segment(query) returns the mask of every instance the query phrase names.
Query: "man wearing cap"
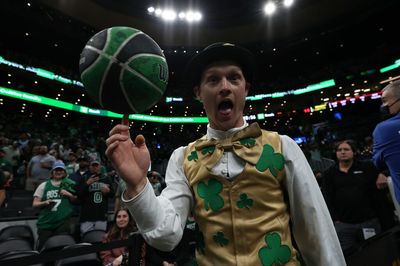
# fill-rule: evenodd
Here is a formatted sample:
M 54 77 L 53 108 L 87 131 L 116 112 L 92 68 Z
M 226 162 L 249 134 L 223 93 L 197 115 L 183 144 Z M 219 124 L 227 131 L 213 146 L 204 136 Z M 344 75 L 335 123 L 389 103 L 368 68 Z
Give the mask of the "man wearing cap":
M 73 234 L 73 224 L 71 218 L 73 211 L 73 206 L 71 202 L 77 201 L 77 197 L 75 194 L 75 182 L 67 178 L 67 174 L 65 168 L 65 164 L 61 161 L 56 161 L 53 166 L 50 172 L 51 176 L 49 180 L 44 182 L 39 185 L 34 193 L 33 206 L 34 207 L 40 208 L 37 224 L 37 231 L 39 240 L 37 249 L 40 250 L 43 245 L 48 238 L 53 235 L 63 233 Z
M 192 211 L 199 227 L 196 257 L 198 265 L 300 265 L 299 259 L 300 255 L 307 265 L 345 265 L 343 254 L 325 203 L 312 171 L 298 145 L 289 137 L 260 129 L 257 123 L 249 125 L 243 118 L 244 103 L 255 74 L 253 54 L 246 49 L 227 43 L 216 43 L 207 47 L 192 59 L 188 67 L 188 76 L 195 94 L 202 103 L 209 120 L 206 135 L 184 147 L 177 148 L 170 158 L 166 173 L 167 186 L 157 198 L 145 176 L 151 159 L 143 136 L 139 135 L 131 142 L 127 120 L 111 129 L 106 154 L 119 174 L 127 182 L 127 187 L 121 198 L 130 210 L 145 240 L 151 245 L 162 250 L 171 250 L 179 243 L 188 216 Z
M 79 185 L 79 198 L 81 203 L 80 220 L 80 231 L 82 236 L 87 232 L 96 229 L 107 231 L 108 199 L 113 197 L 113 193 L 111 180 L 108 177 L 101 173 L 101 165 L 99 160 L 93 159 L 90 163 L 88 172 L 84 176 Z

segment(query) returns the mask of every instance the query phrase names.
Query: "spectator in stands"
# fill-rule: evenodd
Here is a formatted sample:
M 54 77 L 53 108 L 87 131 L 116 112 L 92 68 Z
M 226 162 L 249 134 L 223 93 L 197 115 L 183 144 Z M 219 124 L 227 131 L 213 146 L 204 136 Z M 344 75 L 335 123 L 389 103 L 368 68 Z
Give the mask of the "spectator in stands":
M 394 186 L 394 194 L 399 204 L 400 202 L 400 79 L 382 88 L 382 105 L 381 109 L 383 113 L 390 114 L 392 117 L 378 124 L 373 133 L 373 139 L 374 143 L 373 148 L 373 160 L 378 169 L 383 170 L 388 169 Z M 380 183 L 384 183 L 384 181 Z
M 163 188 L 161 183 L 163 180 L 163 179 L 160 174 L 156 171 L 149 171 L 147 175 L 148 178 L 153 188 L 155 195 L 158 196 L 160 195 Z
M 5 167 L 12 168 L 12 165 L 10 161 L 5 158 L 6 154 L 5 150 L 2 148 L 0 148 L 0 167 Z
M 106 231 L 108 219 L 108 199 L 113 197 L 113 193 L 111 180 L 108 177 L 101 173 L 101 163 L 97 160 L 90 161 L 89 171 L 84 176 L 79 185 L 79 198 L 81 203 L 80 222 L 80 229 L 81 235 L 91 230 L 98 229 Z
M 308 149 L 304 149 L 303 151 L 308 162 L 311 168 L 320 187 L 322 186 L 322 176 L 325 171 L 333 165 L 336 163 L 332 160 L 328 158 L 321 156 L 317 159 L 312 158 L 311 153 Z
M 253 55 L 246 49 L 227 43 L 216 43 L 207 47 L 192 59 L 188 71 L 188 77 L 197 97 L 202 103 L 209 120 L 207 135 L 185 147 L 176 148 L 170 159 L 166 173 L 167 186 L 159 197 L 155 196 L 151 185 L 146 176 L 150 161 L 150 155 L 142 135 L 137 135 L 133 143 L 130 136 L 127 116 L 123 120 L 123 124 L 117 125 L 111 130 L 106 153 L 120 176 L 126 181 L 127 187 L 121 198 L 127 205 L 147 243 L 161 250 L 172 250 L 181 240 L 188 216 L 192 210 L 199 226 L 199 237 L 205 241 L 200 241 L 196 259 L 199 265 L 263 265 L 281 264 L 294 265 L 299 264 L 298 253 L 292 241 L 292 233 L 306 265 L 346 265 L 329 213 L 311 169 L 299 146 L 291 138 L 260 129 L 256 122 L 249 126 L 243 118 L 243 111 L 254 73 Z M 269 252 L 274 246 L 280 254 Z M 284 201 L 284 195 L 288 196 L 288 201 Z
M 74 174 L 80 167 L 79 168 L 79 163 L 77 161 L 77 157 L 75 153 L 74 152 L 70 152 L 69 154 L 68 163 L 66 166 L 67 174 L 70 175 Z
M 77 159 L 78 166 L 78 170 L 74 173 L 70 175 L 70 179 L 74 180 L 75 182 L 79 184 L 84 179 L 85 175 L 89 169 L 89 159 L 85 156 L 83 155 Z
M 48 154 L 48 147 L 45 145 L 41 145 L 39 149 L 39 154 L 32 157 L 28 164 L 27 175 L 27 179 L 26 181 L 27 185 L 26 190 L 30 191 L 36 189 L 38 185 L 46 180 L 50 177 L 50 172 L 56 159 L 54 156 Z
M 6 199 L 6 188 L 5 186 L 7 181 L 6 176 L 5 176 L 3 171 L 0 168 L 0 208 L 2 207 Z
M 348 255 L 356 251 L 364 240 L 371 236 L 381 232 L 381 224 L 379 220 L 381 209 L 389 210 L 383 194 L 376 188 L 375 183 L 379 173 L 371 162 L 361 162 L 356 159 L 356 147 L 353 141 L 349 140 L 345 140 L 337 143 L 335 148 L 337 160 L 336 164 L 330 168 L 324 173 L 322 189 L 343 250 L 344 254 Z
M 115 213 L 113 223 L 108 231 L 105 235 L 103 241 L 104 243 L 111 242 L 117 240 L 121 240 L 128 239 L 131 233 L 137 231 L 135 223 L 132 217 L 127 209 L 121 208 L 123 209 L 118 209 Z M 110 250 L 101 251 L 100 254 L 102 261 L 103 265 L 112 266 L 116 266 L 121 265 L 124 258 L 128 251 L 126 247 L 121 247 Z
M 65 165 L 62 161 L 55 162 L 51 171 L 51 178 L 48 180 L 40 184 L 34 193 L 33 206 L 34 207 L 40 208 L 37 222 L 38 244 L 39 251 L 48 238 L 53 235 L 63 233 L 72 234 L 74 225 L 71 220 L 71 216 L 73 212 L 73 207 L 72 202 L 77 201 L 75 182 L 69 179 L 66 174 Z

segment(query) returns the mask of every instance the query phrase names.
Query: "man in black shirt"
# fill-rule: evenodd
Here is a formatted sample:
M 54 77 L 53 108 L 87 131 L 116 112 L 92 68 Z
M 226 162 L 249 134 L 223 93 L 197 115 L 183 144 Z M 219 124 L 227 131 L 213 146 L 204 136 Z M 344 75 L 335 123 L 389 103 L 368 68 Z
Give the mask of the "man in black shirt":
M 376 188 L 375 182 L 379 174 L 377 170 L 371 162 L 360 162 L 355 159 L 355 146 L 352 141 L 347 140 L 337 143 L 336 150 L 337 163 L 324 173 L 322 190 L 337 232 L 341 246 L 345 255 L 349 255 L 358 249 L 363 240 L 381 232 L 381 225 L 378 218 L 379 214 L 379 210 L 385 203 L 382 192 Z

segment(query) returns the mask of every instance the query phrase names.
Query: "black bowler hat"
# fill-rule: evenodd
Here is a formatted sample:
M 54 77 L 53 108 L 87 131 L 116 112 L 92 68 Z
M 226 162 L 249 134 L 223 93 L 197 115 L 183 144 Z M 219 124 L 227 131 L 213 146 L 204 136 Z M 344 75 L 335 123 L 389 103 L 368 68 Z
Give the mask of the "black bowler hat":
M 205 48 L 198 54 L 193 57 L 190 61 L 186 69 L 186 76 L 188 84 L 192 87 L 199 85 L 202 73 L 207 66 L 214 62 L 226 60 L 232 61 L 238 63 L 240 66 L 247 82 L 252 83 L 255 77 L 255 62 L 254 55 L 248 50 L 242 47 L 229 43 L 218 42 L 210 45 Z

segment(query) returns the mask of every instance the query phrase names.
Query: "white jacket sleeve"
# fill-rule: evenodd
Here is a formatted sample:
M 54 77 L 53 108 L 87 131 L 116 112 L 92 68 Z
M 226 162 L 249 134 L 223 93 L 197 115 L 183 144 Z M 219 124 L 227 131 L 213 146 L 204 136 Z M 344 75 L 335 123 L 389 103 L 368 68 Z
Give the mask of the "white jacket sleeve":
M 283 154 L 285 158 L 286 183 L 289 199 L 290 213 L 293 226 L 292 228 L 294 237 L 306 265 L 323 266 L 327 265 L 334 266 L 341 266 L 346 264 L 333 223 L 320 189 L 313 173 L 301 149 L 292 139 L 287 136 L 281 136 Z
M 190 187 L 183 171 L 184 147 L 180 147 L 173 152 L 170 159 L 167 167 L 165 179 L 167 186 L 162 192 L 160 196 L 156 197 L 149 181 L 143 191 L 133 198 L 128 200 L 124 198 L 124 193 L 122 193 L 121 198 L 129 210 L 136 222 L 139 230 L 148 244 L 158 249 L 165 251 L 171 251 L 180 241 L 182 237 L 188 215 L 193 205 L 193 198 Z

